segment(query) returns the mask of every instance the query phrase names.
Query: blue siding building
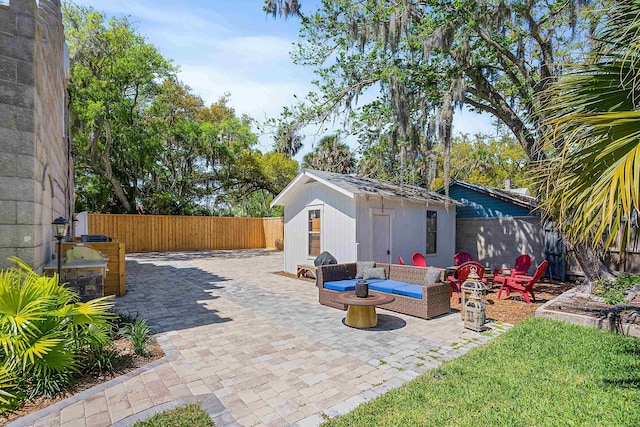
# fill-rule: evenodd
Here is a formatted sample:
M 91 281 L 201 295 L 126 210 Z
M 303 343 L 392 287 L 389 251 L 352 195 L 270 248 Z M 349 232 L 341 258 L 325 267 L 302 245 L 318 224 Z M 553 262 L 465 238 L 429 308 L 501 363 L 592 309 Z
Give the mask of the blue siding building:
M 458 218 L 482 218 L 539 216 L 531 211 L 535 208 L 535 199 L 527 196 L 519 196 L 521 199 L 511 195 L 505 195 L 506 191 L 477 186 L 458 181 L 454 181 L 449 188 L 449 196 L 455 200 L 465 203 L 463 207 L 458 207 L 456 211 Z M 530 199 L 530 202 L 524 199 Z
M 472 184 L 461 181 L 453 181 L 449 186 L 449 196 L 464 205 L 456 207 L 456 250 L 470 253 L 474 259 L 492 268 L 512 267 L 516 257 L 524 253 L 531 255 L 534 263 L 528 273 L 533 273 L 535 266 L 547 258 L 550 264 L 547 273 L 552 278 L 564 280 L 566 251 L 562 242 L 553 230 L 546 230 L 539 215 L 535 210 L 537 204 L 536 199 L 518 190 L 506 190 Z M 444 189 L 439 190 L 444 193 Z

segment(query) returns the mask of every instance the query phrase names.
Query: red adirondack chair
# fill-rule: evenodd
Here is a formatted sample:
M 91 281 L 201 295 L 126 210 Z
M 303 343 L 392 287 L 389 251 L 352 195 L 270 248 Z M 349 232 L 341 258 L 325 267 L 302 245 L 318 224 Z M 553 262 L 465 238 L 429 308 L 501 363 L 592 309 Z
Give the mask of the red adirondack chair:
M 472 257 L 469 253 L 465 252 L 459 252 L 454 255 L 454 265 L 456 266 L 460 266 L 465 263 L 471 261 L 472 261 Z
M 400 256 L 398 256 L 398 261 L 399 265 L 405 265 L 405 263 L 402 257 Z
M 526 254 L 522 254 L 516 258 L 515 263 L 513 268 L 502 268 L 494 270 L 493 282 L 494 286 L 497 283 L 501 285 L 505 283 L 508 278 L 512 278 L 516 276 L 522 276 L 526 274 L 531 266 L 532 262 L 532 258 Z
M 476 273 L 483 282 L 487 282 L 483 277 L 485 269 L 482 265 L 477 262 L 470 261 L 465 263 L 464 263 L 458 268 L 456 276 L 448 276 L 448 280 L 450 281 L 450 298 L 454 292 L 457 294 L 457 300 L 459 304 L 461 300 L 461 286 L 467 279 L 472 270 L 475 269 Z
M 535 295 L 533 289 L 533 287 L 543 275 L 548 265 L 548 261 L 544 260 L 536 269 L 534 276 L 529 276 L 519 275 L 512 277 L 508 277 L 504 284 L 502 285 L 498 294 L 498 299 L 500 299 L 503 289 L 505 290 L 508 298 L 512 290 L 513 291 L 520 293 L 528 304 L 531 304 L 529 296 L 530 294 L 535 302 Z
M 417 252 L 412 255 L 412 261 L 415 267 L 416 266 L 423 267 L 427 267 L 426 260 L 425 256 L 421 253 Z

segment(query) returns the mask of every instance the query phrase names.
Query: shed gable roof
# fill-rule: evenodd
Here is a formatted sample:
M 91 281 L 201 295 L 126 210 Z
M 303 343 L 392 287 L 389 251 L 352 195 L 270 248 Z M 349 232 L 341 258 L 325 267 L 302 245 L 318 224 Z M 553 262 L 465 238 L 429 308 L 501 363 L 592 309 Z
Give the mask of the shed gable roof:
M 296 186 L 301 185 L 312 180 L 319 182 L 351 198 L 355 197 L 355 195 L 364 195 L 381 197 L 385 198 L 408 199 L 423 202 L 433 202 L 446 203 L 454 205 L 460 205 L 460 203 L 444 195 L 416 186 L 395 184 L 374 179 L 340 174 L 331 172 L 321 171 L 305 169 L 272 201 L 271 206 L 282 205 L 285 203 L 287 195 Z

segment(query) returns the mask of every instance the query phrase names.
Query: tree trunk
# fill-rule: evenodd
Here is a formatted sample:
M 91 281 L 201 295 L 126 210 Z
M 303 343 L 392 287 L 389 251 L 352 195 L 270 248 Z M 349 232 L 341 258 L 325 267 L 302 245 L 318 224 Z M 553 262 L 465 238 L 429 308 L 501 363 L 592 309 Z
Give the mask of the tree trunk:
M 586 279 L 583 285 L 583 290 L 590 293 L 593 280 L 605 280 L 613 278 L 613 276 L 607 267 L 603 262 L 599 254 L 589 245 L 581 242 L 573 245 L 573 250 L 577 260 L 583 270 Z
M 99 154 L 100 159 L 104 173 L 105 178 L 109 181 L 112 186 L 115 195 L 128 213 L 132 213 L 131 203 L 129 201 L 120 183 L 116 178 L 113 173 L 110 156 L 110 151 L 113 143 L 111 129 L 109 121 L 105 120 L 106 141 L 104 153 Z

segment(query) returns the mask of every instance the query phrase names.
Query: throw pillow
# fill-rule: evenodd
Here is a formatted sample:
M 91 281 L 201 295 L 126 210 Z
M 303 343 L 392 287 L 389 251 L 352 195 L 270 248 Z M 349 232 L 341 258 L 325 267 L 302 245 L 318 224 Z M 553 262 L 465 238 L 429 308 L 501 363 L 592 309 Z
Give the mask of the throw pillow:
M 375 262 L 373 261 L 357 261 L 356 264 L 356 274 L 355 278 L 363 278 L 364 271 L 367 269 L 374 268 L 375 266 Z
M 428 267 L 426 270 L 425 276 L 423 282 L 425 284 L 429 284 L 436 283 L 441 281 L 441 277 L 442 271 L 439 269 L 432 267 Z
M 386 275 L 385 268 L 369 268 L 364 271 L 363 275 L 363 279 L 367 280 L 368 279 L 382 279 L 382 280 L 386 279 Z

